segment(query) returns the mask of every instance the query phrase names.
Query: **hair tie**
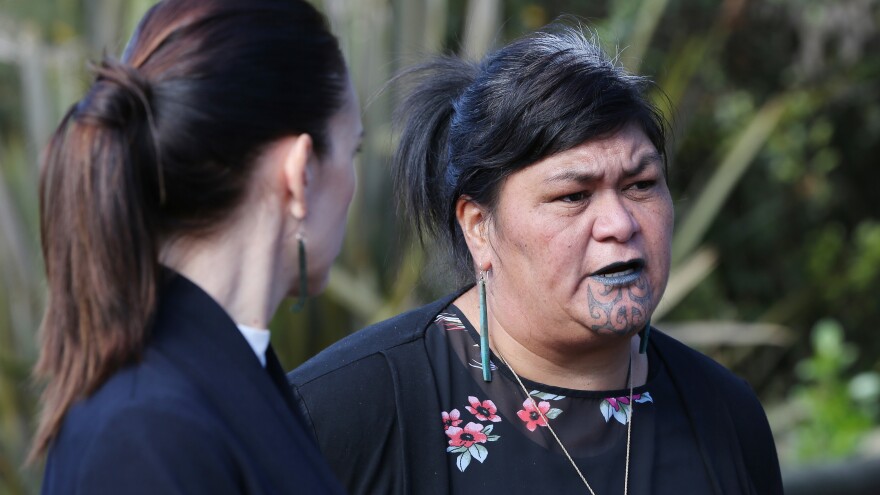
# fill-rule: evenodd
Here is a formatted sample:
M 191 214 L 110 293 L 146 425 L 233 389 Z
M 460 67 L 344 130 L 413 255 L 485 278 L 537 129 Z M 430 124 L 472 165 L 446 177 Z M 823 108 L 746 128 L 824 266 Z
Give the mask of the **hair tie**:
M 136 67 L 105 58 L 100 64 L 92 67 L 96 79 L 86 97 L 77 104 L 75 115 L 78 120 L 93 123 L 112 128 L 137 132 L 141 123 L 146 122 L 154 150 L 158 179 L 160 204 L 164 204 L 166 197 L 158 131 L 156 124 L 152 102 L 153 94 L 152 86 Z

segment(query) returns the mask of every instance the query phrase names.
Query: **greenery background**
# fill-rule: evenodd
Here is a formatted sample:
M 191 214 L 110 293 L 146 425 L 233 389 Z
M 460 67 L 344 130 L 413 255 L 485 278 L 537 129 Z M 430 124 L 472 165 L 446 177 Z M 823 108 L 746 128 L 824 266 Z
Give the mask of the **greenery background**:
M 673 274 L 654 324 L 718 359 L 750 382 L 767 408 L 782 460 L 788 493 L 825 493 L 823 482 L 852 493 L 880 493 L 880 435 L 878 431 L 880 340 L 875 338 L 880 318 L 880 201 L 878 197 L 880 142 L 880 0 L 315 0 L 340 38 L 362 101 L 368 138 L 358 164 L 359 190 L 352 206 L 346 243 L 325 295 L 310 301 L 306 312 L 294 315 L 281 308 L 273 322 L 273 341 L 285 365 L 291 368 L 352 330 L 427 301 L 449 290 L 437 253 L 420 248 L 397 218 L 387 170 L 394 139 L 388 123 L 396 94 L 379 90 L 395 70 L 430 53 L 453 52 L 475 57 L 564 13 L 576 15 L 599 33 L 610 52 L 620 51 L 621 64 L 657 80 L 664 93 L 655 95 L 674 125 L 669 151 L 671 184 L 677 210 Z M 38 492 L 39 468 L 21 468 L 36 414 L 37 387 L 28 380 L 36 354 L 36 334 L 45 298 L 36 199 L 39 152 L 64 110 L 81 97 L 89 83 L 85 61 L 98 59 L 103 52 L 117 56 L 137 20 L 152 2 L 144 0 L 0 0 L 0 495 Z

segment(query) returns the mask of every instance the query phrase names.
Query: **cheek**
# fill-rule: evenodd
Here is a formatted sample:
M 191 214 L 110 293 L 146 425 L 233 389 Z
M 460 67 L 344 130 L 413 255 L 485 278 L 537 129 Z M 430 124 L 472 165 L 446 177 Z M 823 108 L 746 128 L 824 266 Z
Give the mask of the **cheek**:
M 346 173 L 345 178 L 347 186 L 346 205 L 349 206 L 354 196 L 357 184 L 357 176 L 355 167 L 353 161 L 349 160 L 346 167 Z
M 663 244 L 667 250 L 671 250 L 671 243 L 674 226 L 674 212 L 671 201 L 667 201 L 658 210 L 655 217 L 657 228 L 661 231 L 657 234 L 662 240 Z
M 333 200 L 338 204 L 337 208 L 344 215 L 348 210 L 354 196 L 356 184 L 356 180 L 353 163 L 349 161 L 347 162 L 337 162 L 336 170 L 331 179 L 330 187 L 333 193 Z
M 671 201 L 647 209 L 641 223 L 642 231 L 647 242 L 648 254 L 653 261 L 653 265 L 657 268 L 656 276 L 664 278 L 668 277 L 670 267 L 672 236 L 674 224 L 674 216 Z
M 563 225 L 552 220 L 537 218 L 528 219 L 525 215 L 517 230 L 505 231 L 506 238 L 510 240 L 508 244 L 516 249 L 515 256 L 518 260 L 517 270 L 523 274 L 529 273 L 528 278 L 533 281 L 546 280 L 552 285 L 556 285 L 565 277 L 577 273 L 583 257 L 587 236 L 583 236 L 583 229 L 578 225 L 567 223 Z
M 637 221 L 641 231 L 651 244 L 660 243 L 667 243 L 671 240 L 674 223 L 674 214 L 671 200 L 667 193 L 661 197 L 653 201 L 640 204 L 636 203 L 633 210 L 630 211 L 637 216 Z
M 591 231 L 593 219 L 588 215 L 576 215 L 572 216 L 559 216 L 545 219 L 542 224 L 543 244 L 544 249 L 554 262 L 565 261 L 570 262 L 572 258 L 583 258 L 585 254 L 591 239 Z
M 502 262 L 510 262 L 515 260 L 526 261 L 537 257 L 546 250 L 551 234 L 547 232 L 532 211 L 523 211 L 519 209 L 499 209 L 492 222 L 491 235 L 492 246 Z

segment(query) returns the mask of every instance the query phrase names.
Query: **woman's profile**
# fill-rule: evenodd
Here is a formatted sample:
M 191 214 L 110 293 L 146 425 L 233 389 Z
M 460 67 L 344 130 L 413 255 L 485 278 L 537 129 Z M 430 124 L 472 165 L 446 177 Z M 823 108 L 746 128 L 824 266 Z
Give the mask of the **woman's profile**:
M 322 15 L 304 0 L 162 0 L 144 15 L 120 60 L 105 59 L 94 68 L 96 77 L 85 96 L 68 111 L 47 148 L 40 183 L 40 217 L 49 299 L 41 331 L 41 354 L 36 373 L 46 381 L 42 413 L 32 457 L 47 457 L 42 493 L 256 494 L 261 493 L 339 493 L 343 492 L 306 430 L 269 341 L 268 321 L 285 296 L 304 298 L 323 289 L 330 265 L 340 250 L 347 211 L 354 189 L 353 159 L 362 135 L 359 107 L 342 54 Z
M 425 240 L 451 252 L 451 261 L 439 269 L 456 273 L 463 282 L 460 289 L 428 305 L 354 333 L 288 375 L 310 429 L 334 471 L 351 493 L 406 493 L 781 494 L 781 479 L 773 441 L 762 407 L 747 384 L 710 359 L 650 327 L 650 318 L 661 298 L 669 276 L 674 209 L 666 180 L 665 123 L 646 95 L 651 81 L 622 70 L 579 28 L 556 24 L 510 43 L 477 63 L 444 56 L 404 72 L 404 97 L 399 109 L 401 133 L 394 163 L 397 192 Z

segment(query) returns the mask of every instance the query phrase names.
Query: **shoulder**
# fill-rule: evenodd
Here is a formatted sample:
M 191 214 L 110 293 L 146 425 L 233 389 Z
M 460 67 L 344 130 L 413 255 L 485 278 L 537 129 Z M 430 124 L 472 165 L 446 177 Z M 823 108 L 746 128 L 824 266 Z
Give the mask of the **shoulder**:
M 412 433 L 412 429 L 403 427 L 406 421 L 418 421 L 424 412 L 416 400 L 399 401 L 399 396 L 412 397 L 414 393 L 424 395 L 425 383 L 432 379 L 424 344 L 424 333 L 436 317 L 458 294 L 453 294 L 432 303 L 363 329 L 338 342 L 287 375 L 288 379 L 306 425 L 335 474 L 351 493 L 403 493 L 405 489 L 400 469 L 394 468 L 406 464 L 402 456 L 405 435 Z M 405 419 L 404 409 L 417 419 Z
M 388 350 L 423 338 L 425 330 L 441 311 L 453 301 L 461 292 L 456 292 L 426 305 L 406 312 L 384 321 L 371 325 L 340 340 L 288 374 L 288 380 L 292 386 L 301 386 L 344 368 L 365 364 L 359 362 Z M 379 362 L 374 359 L 368 362 Z
M 732 391 L 754 397 L 751 387 L 741 378 L 711 358 L 662 332 L 654 329 L 650 336 L 665 364 L 674 374 L 681 376 L 692 376 L 697 377 L 713 388 Z
M 145 361 L 117 372 L 91 396 L 73 405 L 66 415 L 58 441 L 69 441 L 83 448 L 99 447 L 108 442 L 112 444 L 119 434 L 152 434 L 159 440 L 169 431 L 186 428 L 189 436 L 210 431 L 214 415 L 208 412 L 208 407 L 196 386 L 171 366 L 149 356 Z
M 651 335 L 651 339 L 672 378 L 686 396 L 714 397 L 718 401 L 726 406 L 727 410 L 733 412 L 734 422 L 739 423 L 746 421 L 766 422 L 763 408 L 749 383 L 711 358 L 663 333 L 655 330 Z
M 367 416 L 381 409 L 361 407 L 366 404 L 393 402 L 398 384 L 394 379 L 389 356 L 393 355 L 417 353 L 425 349 L 418 344 L 423 341 L 426 330 L 436 317 L 458 294 L 452 294 L 426 305 L 362 329 L 332 345 L 287 375 L 288 381 L 308 427 L 321 445 L 336 443 L 334 438 L 325 438 L 325 434 L 336 438 L 338 431 L 359 428 Z M 393 422 L 394 417 L 382 413 L 376 424 L 386 424 L 386 431 Z M 349 414 L 353 408 L 359 410 L 358 414 Z
M 167 396 L 160 400 L 137 400 L 115 408 L 102 418 L 96 428 L 94 440 L 86 451 L 91 455 L 106 454 L 118 450 L 145 453 L 149 450 L 162 451 L 169 459 L 178 458 L 198 452 L 218 452 L 219 438 L 216 434 L 219 428 L 212 416 L 200 412 L 201 406 L 197 401 Z M 130 440 L 144 440 L 150 445 L 132 444 Z
M 212 493 L 228 493 L 238 484 L 235 478 L 238 471 L 233 455 L 216 433 L 218 429 L 205 422 L 206 416 L 181 411 L 180 404 L 166 403 L 138 404 L 120 410 L 102 424 L 90 448 L 85 452 L 79 483 L 88 491 L 109 488 L 120 491 L 149 486 L 154 493 L 190 493 L 194 490 L 206 490 Z
M 236 472 L 229 449 L 225 448 L 223 437 L 215 434 L 220 428 L 214 422 L 213 415 L 205 413 L 204 406 L 185 386 L 162 390 L 152 385 L 163 383 L 151 380 L 148 373 L 139 373 L 135 369 L 123 371 L 115 376 L 91 398 L 76 405 L 68 412 L 61 431 L 50 452 L 45 475 L 46 493 L 185 493 L 189 488 L 200 489 L 206 484 L 198 479 L 210 477 L 209 485 L 218 482 L 216 493 L 228 492 L 221 483 L 234 484 L 230 477 Z
M 684 396 L 702 397 L 700 413 L 695 417 L 708 428 L 713 430 L 720 424 L 728 424 L 732 426 L 731 432 L 735 434 L 742 453 L 742 460 L 752 482 L 759 493 L 782 493 L 780 470 L 773 437 L 762 405 L 751 387 L 747 382 L 704 354 L 692 349 L 661 332 L 656 332 L 651 338 L 670 374 Z M 724 421 L 717 420 L 722 415 L 728 420 Z

